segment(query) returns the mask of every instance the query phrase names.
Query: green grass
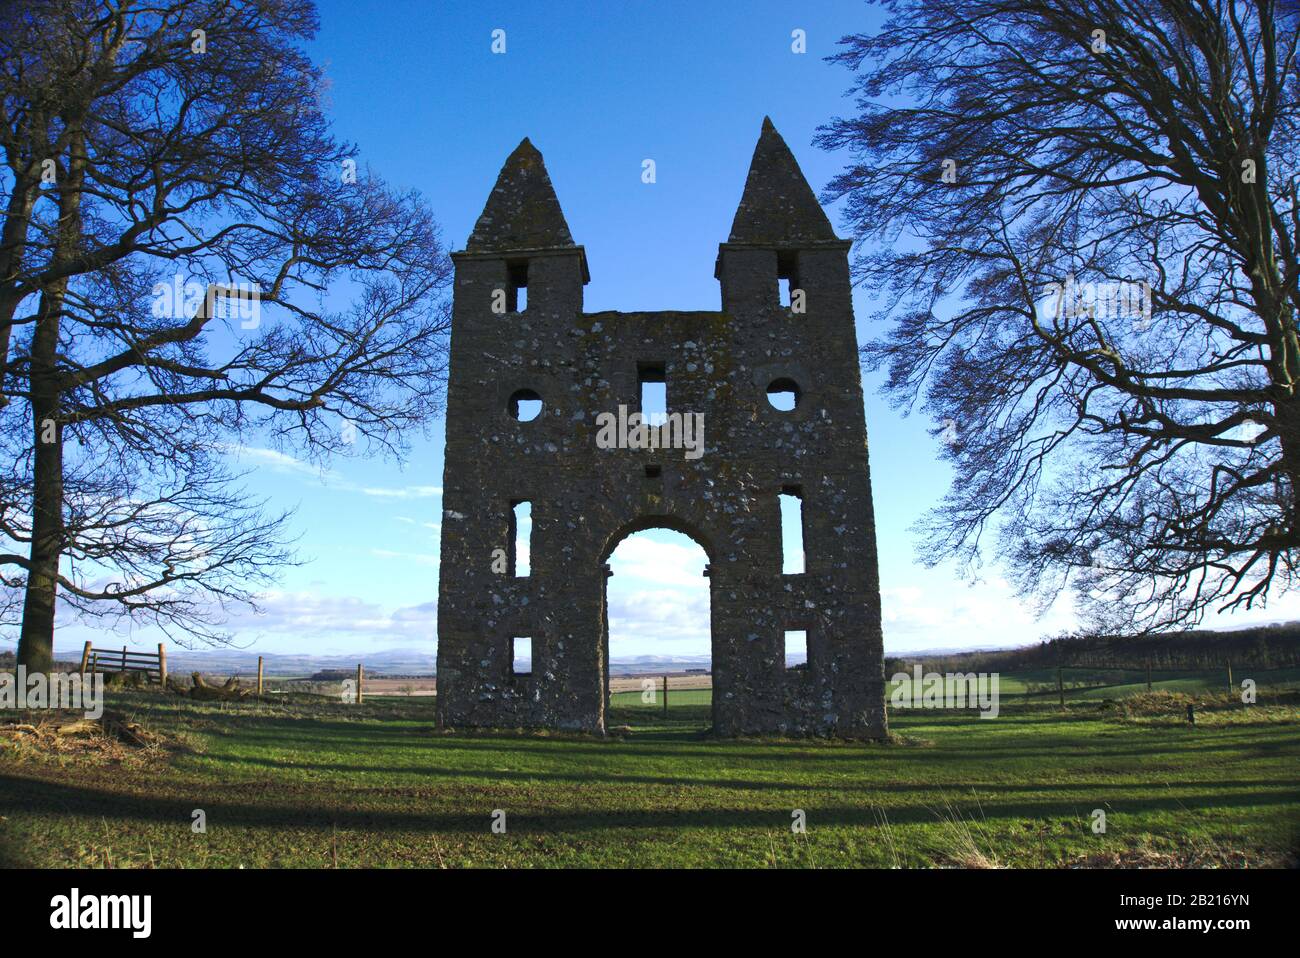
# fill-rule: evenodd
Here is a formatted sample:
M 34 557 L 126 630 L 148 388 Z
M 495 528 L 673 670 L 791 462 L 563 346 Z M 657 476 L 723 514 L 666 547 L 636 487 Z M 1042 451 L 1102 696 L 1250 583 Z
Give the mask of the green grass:
M 0 741 L 0 860 L 7 864 L 188 867 L 527 866 L 866 866 L 1142 864 L 1280 864 L 1293 853 L 1300 830 L 1300 712 L 1291 700 L 1246 709 L 1205 702 L 1193 729 L 1173 713 L 1143 714 L 1081 701 L 1068 708 L 1005 704 L 996 721 L 954 711 L 899 711 L 892 714 L 893 744 L 710 739 L 707 692 L 672 692 L 669 718 L 631 692 L 615 696 L 611 724 L 635 727 L 625 739 L 434 731 L 431 698 L 389 699 L 350 706 L 303 696 L 265 704 L 198 704 L 148 693 L 119 693 L 108 703 L 168 737 L 166 749 L 50 754 Z M 1090 813 L 1099 807 L 1108 815 L 1105 835 L 1092 834 Z M 206 811 L 207 834 L 192 833 L 191 812 Z M 506 811 L 506 834 L 491 833 L 493 810 Z M 790 831 L 795 808 L 806 812 L 807 834 Z
M 656 689 L 654 703 L 643 703 L 641 691 L 612 693 L 610 700 L 611 708 L 624 714 L 624 718 L 633 719 L 625 724 L 636 725 L 663 713 L 662 690 Z M 672 716 L 682 722 L 688 721 L 688 715 L 682 708 L 699 709 L 698 722 L 707 726 L 711 720 L 710 711 L 713 691 L 706 689 L 669 690 L 669 703 Z

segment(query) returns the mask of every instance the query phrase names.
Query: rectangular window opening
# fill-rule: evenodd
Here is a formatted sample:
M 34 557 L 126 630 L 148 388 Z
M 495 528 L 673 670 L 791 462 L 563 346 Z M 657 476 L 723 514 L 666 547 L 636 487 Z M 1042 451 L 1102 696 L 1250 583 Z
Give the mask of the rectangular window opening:
M 783 635 L 783 657 L 786 668 L 790 670 L 801 669 L 806 669 L 808 661 L 807 646 L 807 630 L 786 630 Z
M 527 307 L 528 263 L 525 261 L 508 265 L 507 310 L 512 313 L 520 313 L 525 311 Z
M 639 409 L 644 424 L 652 426 L 662 426 L 667 420 L 667 403 L 665 366 L 660 363 L 638 363 Z
M 797 305 L 803 306 L 794 302 L 795 291 L 800 289 L 797 266 L 797 253 L 791 252 L 778 254 L 778 278 L 780 303 L 783 308 L 792 309 Z
M 803 503 L 801 486 L 783 486 L 779 498 L 780 505 L 782 556 L 782 574 L 803 574 L 805 570 L 805 557 L 803 535 Z
M 532 672 L 532 637 L 518 636 L 511 639 L 511 675 L 516 676 L 529 676 Z
M 531 511 L 531 501 L 521 500 L 512 503 L 509 534 L 509 563 L 513 577 L 528 577 L 530 573 Z

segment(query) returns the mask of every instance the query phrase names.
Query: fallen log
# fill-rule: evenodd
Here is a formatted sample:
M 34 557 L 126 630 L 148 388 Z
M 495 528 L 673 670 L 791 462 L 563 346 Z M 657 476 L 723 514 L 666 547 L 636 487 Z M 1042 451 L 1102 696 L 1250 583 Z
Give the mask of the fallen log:
M 105 734 L 111 735 L 127 743 L 140 747 L 145 747 L 154 743 L 156 738 L 138 723 L 130 721 L 123 715 L 119 713 L 106 711 L 102 716 L 101 721 Z
M 189 697 L 198 701 L 237 701 L 249 697 L 252 693 L 252 689 L 242 689 L 237 678 L 232 676 L 221 686 L 213 686 L 208 684 L 199 673 L 192 673 L 193 687 L 188 692 Z
M 59 726 L 56 730 L 56 734 L 63 737 L 72 736 L 84 736 L 100 734 L 104 729 L 98 721 L 89 719 L 82 719 L 71 723 Z

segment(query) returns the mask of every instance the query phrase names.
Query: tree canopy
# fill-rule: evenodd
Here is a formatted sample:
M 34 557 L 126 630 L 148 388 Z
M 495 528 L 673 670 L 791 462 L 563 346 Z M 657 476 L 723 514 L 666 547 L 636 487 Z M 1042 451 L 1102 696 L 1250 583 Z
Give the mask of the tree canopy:
M 0 202 L 6 207 L 0 250 L 0 355 L 4 363 L 0 417 L 0 569 L 12 624 L 21 608 L 20 659 L 31 668 L 48 667 L 56 602 L 84 615 L 122 617 L 192 638 L 219 640 L 226 605 L 254 601 L 259 587 L 292 558 L 284 516 L 247 497 L 226 455 L 252 437 L 313 458 L 377 448 L 397 454 L 438 409 L 445 370 L 446 292 L 451 269 L 433 216 L 417 194 L 390 189 L 328 128 L 325 75 L 300 49 L 317 27 L 314 5 L 304 0 L 39 0 L 0 11 Z
M 855 277 L 880 296 L 886 333 L 863 349 L 869 365 L 888 369 L 887 392 L 903 408 L 919 404 L 934 418 L 954 473 L 950 492 L 923 523 L 925 559 L 1003 560 L 1022 593 L 1047 603 L 1071 585 L 1086 622 L 1109 631 L 1155 629 L 1197 622 L 1210 610 L 1248 608 L 1294 583 L 1300 463 L 1299 204 L 1300 85 L 1296 15 L 1271 0 L 927 0 L 896 3 L 879 33 L 846 37 L 834 60 L 855 71 L 856 114 L 832 120 L 818 133 L 821 146 L 850 151 L 851 162 L 826 190 L 827 200 L 845 199 L 845 217 L 859 241 Z

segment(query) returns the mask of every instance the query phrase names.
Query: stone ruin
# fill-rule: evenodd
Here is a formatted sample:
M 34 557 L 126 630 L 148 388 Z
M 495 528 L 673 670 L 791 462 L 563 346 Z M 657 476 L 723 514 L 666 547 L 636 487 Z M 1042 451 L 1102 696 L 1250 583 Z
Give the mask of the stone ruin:
M 585 312 L 582 291 L 590 276 L 583 246 L 574 243 L 539 151 L 525 138 L 507 160 L 463 252 L 456 253 L 447 412 L 438 622 L 437 717 L 442 727 L 525 727 L 605 733 L 609 701 L 606 563 L 617 544 L 632 532 L 661 527 L 686 533 L 707 552 L 711 615 L 713 732 L 725 736 L 776 734 L 877 738 L 886 734 L 879 585 L 864 410 L 846 241 L 838 238 L 782 137 L 765 118 L 728 240 L 720 244 L 714 272 L 722 289 L 720 311 Z M 806 562 L 802 574 L 783 574 L 779 496 L 798 497 Z M 645 382 L 664 382 L 670 419 L 663 427 L 636 424 Z M 516 575 L 516 510 L 524 502 L 531 509 L 530 573 Z M 787 667 L 785 632 L 806 633 L 807 663 Z M 530 640 L 531 671 L 515 672 L 515 643 Z M 702 444 L 672 441 L 702 421 Z M 780 392 L 795 401 L 785 412 L 768 401 Z M 519 412 L 540 401 L 541 414 L 525 422 Z M 781 280 L 787 280 L 790 303 L 782 303 Z

